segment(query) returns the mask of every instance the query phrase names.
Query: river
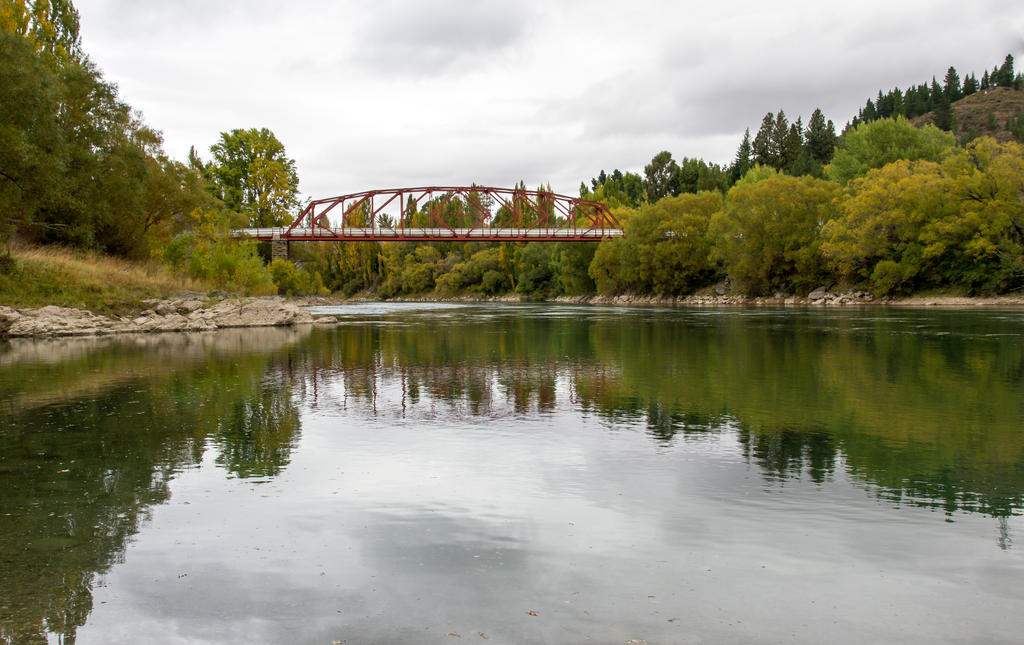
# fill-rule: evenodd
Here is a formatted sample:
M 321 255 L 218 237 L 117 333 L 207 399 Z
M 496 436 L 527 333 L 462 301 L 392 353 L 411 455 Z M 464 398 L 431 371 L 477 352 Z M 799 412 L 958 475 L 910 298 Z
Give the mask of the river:
M 497 304 L 491 305 L 387 303 L 334 307 L 338 325 L 40 341 L 14 340 L 0 346 L 0 643 L 174 643 L 1017 643 L 1024 632 L 1024 311 L 693 309 Z

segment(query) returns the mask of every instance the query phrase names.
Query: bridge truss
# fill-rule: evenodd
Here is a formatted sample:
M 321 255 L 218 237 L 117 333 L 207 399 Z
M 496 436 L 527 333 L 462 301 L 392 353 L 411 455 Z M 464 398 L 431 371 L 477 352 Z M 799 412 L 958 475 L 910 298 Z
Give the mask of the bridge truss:
M 425 187 L 374 190 L 311 201 L 289 227 L 240 229 L 234 232 L 236 236 L 255 238 L 259 240 L 304 241 L 591 241 L 623 235 L 621 226 L 605 204 L 543 191 L 472 186 L 468 187 Z

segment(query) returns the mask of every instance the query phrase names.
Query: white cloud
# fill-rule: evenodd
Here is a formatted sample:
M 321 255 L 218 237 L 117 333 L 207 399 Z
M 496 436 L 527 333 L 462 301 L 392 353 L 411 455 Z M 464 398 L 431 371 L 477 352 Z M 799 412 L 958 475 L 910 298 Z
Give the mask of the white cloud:
M 298 163 L 302 192 L 318 197 L 378 187 L 473 182 L 502 185 L 551 183 L 555 190 L 570 194 L 601 169 L 640 170 L 657 151 L 729 163 L 745 127 L 755 130 L 765 112 L 784 109 L 792 120 L 819 107 L 841 127 L 877 89 L 922 82 L 953 64 L 962 74 L 992 68 L 1009 50 L 1022 59 L 1024 20 L 1010 0 L 891 3 L 872 0 L 850 5 L 802 1 L 770 4 L 735 0 L 709 5 L 638 0 L 627 4 L 602 0 L 444 2 L 404 0 L 331 2 L 326 0 L 142 3 L 123 0 L 79 0 L 84 47 L 109 79 L 119 83 L 123 99 L 144 112 L 147 122 L 164 132 L 168 153 L 182 159 L 192 145 L 204 153 L 222 131 L 247 127 L 272 128 Z

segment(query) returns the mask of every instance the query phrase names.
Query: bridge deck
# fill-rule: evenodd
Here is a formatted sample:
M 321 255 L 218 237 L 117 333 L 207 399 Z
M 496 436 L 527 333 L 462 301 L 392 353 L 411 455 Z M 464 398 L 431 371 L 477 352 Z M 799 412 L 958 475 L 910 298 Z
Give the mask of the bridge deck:
M 511 228 L 422 228 L 348 227 L 326 228 L 295 227 L 289 232 L 286 227 L 237 229 L 231 232 L 235 237 L 252 238 L 262 241 L 282 240 L 293 241 L 598 241 L 606 237 L 619 237 L 623 235 L 622 229 L 581 228 L 577 229 L 566 228 L 552 229 L 530 228 L 525 229 Z

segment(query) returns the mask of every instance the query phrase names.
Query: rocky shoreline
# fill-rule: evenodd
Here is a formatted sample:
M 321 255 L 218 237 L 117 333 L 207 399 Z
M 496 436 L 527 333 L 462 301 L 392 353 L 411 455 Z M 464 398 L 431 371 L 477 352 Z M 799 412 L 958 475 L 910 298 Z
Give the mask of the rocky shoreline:
M 348 299 L 317 297 L 289 299 L 278 296 L 247 298 L 217 298 L 199 293 L 187 293 L 173 299 L 145 301 L 149 308 L 133 318 L 104 316 L 86 310 L 53 306 L 21 309 L 0 305 L 0 338 L 35 337 L 99 336 L 132 333 L 211 331 L 226 328 L 281 326 L 334 322 L 336 317 L 328 315 L 316 318 L 302 307 L 314 305 L 339 305 L 381 301 L 373 298 L 359 297 Z M 820 287 L 805 297 L 780 294 L 770 297 L 763 297 L 710 293 L 673 297 L 626 294 L 610 296 L 561 296 L 548 300 L 553 303 L 632 306 L 747 307 L 765 306 L 788 307 L 890 306 L 894 307 L 1015 308 L 1024 307 L 1024 296 L 969 297 L 951 296 L 917 296 L 905 298 L 876 298 L 868 292 L 854 290 L 835 292 Z M 390 302 L 523 302 L 523 297 L 506 294 L 494 297 L 476 296 L 440 297 L 436 296 L 393 298 Z
M 133 318 L 103 316 L 86 310 L 53 306 L 31 309 L 18 309 L 0 305 L 0 337 L 33 337 L 86 336 L 133 333 L 210 331 L 223 328 L 291 325 L 313 323 L 313 317 L 298 304 L 279 297 L 241 298 L 217 299 L 200 293 L 190 293 L 171 300 L 152 300 L 145 303 L 151 307 Z
M 1016 308 L 1024 307 L 1024 295 L 973 297 L 941 295 L 923 295 L 895 298 L 877 298 L 868 292 L 860 290 L 831 291 L 823 286 L 804 296 L 781 294 L 757 297 L 724 293 L 702 293 L 676 297 L 633 294 L 568 296 L 557 296 L 545 302 L 573 304 L 637 306 L 738 307 L 787 307 L 887 306 L 892 307 L 951 307 L 955 308 L 998 307 Z M 389 302 L 523 302 L 530 301 L 512 293 L 490 297 L 480 295 L 440 296 L 432 294 L 423 296 L 409 296 L 390 298 Z M 377 297 L 358 295 L 352 298 L 312 297 L 301 300 L 303 305 L 339 305 L 368 302 L 381 302 Z

